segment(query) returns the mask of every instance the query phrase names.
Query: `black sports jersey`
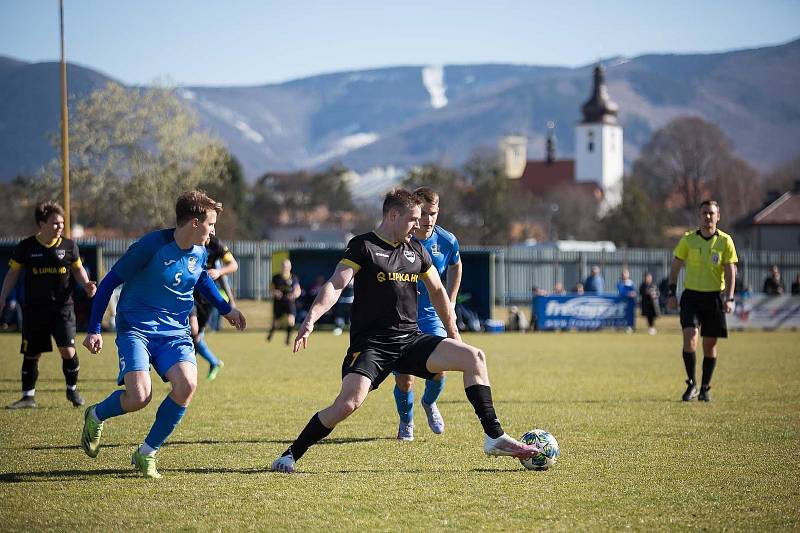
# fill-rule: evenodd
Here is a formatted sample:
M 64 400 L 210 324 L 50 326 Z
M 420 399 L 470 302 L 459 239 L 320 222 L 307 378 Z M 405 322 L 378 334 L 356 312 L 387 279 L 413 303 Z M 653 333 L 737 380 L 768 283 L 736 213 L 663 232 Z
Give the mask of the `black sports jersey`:
M 360 340 L 370 336 L 417 332 L 417 282 L 421 274 L 426 273 L 432 266 L 431 256 L 418 241 L 391 243 L 384 240 L 373 231 L 353 238 L 348 244 L 341 262 L 357 269 L 354 284 L 354 299 L 351 315 L 351 346 L 357 346 Z
M 217 268 L 216 261 L 222 261 L 225 256 L 232 255 L 228 247 L 219 240 L 215 235 L 211 235 L 208 242 L 205 246 L 208 254 L 206 265 L 206 270 Z M 196 289 L 193 294 L 195 301 L 206 308 L 207 312 L 214 306 Z M 220 278 L 214 282 L 222 291 L 222 283 Z
M 282 293 L 280 300 L 285 302 L 294 289 L 295 286 L 299 285 L 299 278 L 295 275 L 291 274 L 288 279 L 283 277 L 279 272 L 272 277 L 272 287 Z
M 26 305 L 34 303 L 72 304 L 72 292 L 75 284 L 71 272 L 71 267 L 76 264 L 80 266 L 80 259 L 78 245 L 72 239 L 60 238 L 52 247 L 47 247 L 40 242 L 34 235 L 19 242 L 12 254 L 11 264 L 13 268 L 15 264 L 24 269 L 24 288 Z
M 220 241 L 215 235 L 211 235 L 209 241 L 206 245 L 206 248 L 208 252 L 208 257 L 206 265 L 206 269 L 211 269 L 216 268 L 216 261 L 221 261 L 226 255 L 230 254 L 229 248 Z

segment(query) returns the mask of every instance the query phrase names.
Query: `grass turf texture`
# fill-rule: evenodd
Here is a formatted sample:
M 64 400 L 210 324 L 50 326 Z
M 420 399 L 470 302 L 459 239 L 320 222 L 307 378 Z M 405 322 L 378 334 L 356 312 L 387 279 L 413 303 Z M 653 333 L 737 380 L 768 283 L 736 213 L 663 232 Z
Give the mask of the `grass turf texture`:
M 584 333 L 473 335 L 464 338 L 487 351 L 496 409 L 506 430 L 517 437 L 537 426 L 555 434 L 563 452 L 555 467 L 545 472 L 529 472 L 514 459 L 483 456 L 481 427 L 464 396 L 460 375 L 451 373 L 440 405 L 448 427 L 441 437 L 430 433 L 417 395 L 415 442 L 396 442 L 397 420 L 389 381 L 371 394 L 364 406 L 298 463 L 299 473 L 289 476 L 266 471 L 272 460 L 285 449 L 315 411 L 327 405 L 339 388 L 339 368 L 348 338 L 321 331 L 312 336 L 310 351 L 292 356 L 281 340 L 265 344 L 263 330 L 240 334 L 225 332 L 207 336 L 211 347 L 227 364 L 215 382 L 205 382 L 206 362 L 200 361 L 200 385 L 184 420 L 159 454 L 162 480 L 143 480 L 129 466 L 131 452 L 146 434 L 167 387 L 154 375 L 154 400 L 145 410 L 107 421 L 99 458 L 87 458 L 78 445 L 83 413 L 66 402 L 59 358 L 52 353 L 41 360 L 36 410 L 0 411 L 0 521 L 3 530 L 216 529 L 307 530 L 618 530 L 798 530 L 800 521 L 800 352 L 797 333 L 735 333 L 722 344 L 710 404 L 678 401 L 684 388 L 679 332 L 665 320 L 657 336 L 608 332 Z M 105 334 L 106 349 L 97 357 L 81 349 L 81 391 L 91 404 L 113 391 L 117 365 L 113 335 Z M 19 397 L 19 336 L 0 334 L 0 399 L 5 405 Z

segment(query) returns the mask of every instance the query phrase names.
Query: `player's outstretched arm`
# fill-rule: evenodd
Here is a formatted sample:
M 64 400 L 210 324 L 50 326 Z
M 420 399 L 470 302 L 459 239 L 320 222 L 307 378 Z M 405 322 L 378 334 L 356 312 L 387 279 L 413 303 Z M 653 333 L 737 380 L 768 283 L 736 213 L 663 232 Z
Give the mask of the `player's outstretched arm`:
M 307 348 L 309 337 L 317 320 L 329 310 L 338 300 L 343 289 L 348 285 L 355 274 L 355 270 L 352 266 L 342 263 L 340 263 L 331 277 L 321 288 L 310 308 L 307 317 L 299 327 L 298 332 L 293 345 L 293 354 L 303 349 Z
M 436 310 L 437 314 L 441 319 L 449 338 L 459 341 L 462 341 L 456 325 L 455 313 L 448 296 L 447 291 L 442 282 L 435 268 L 431 267 L 427 272 L 422 275 L 422 279 L 429 293 L 431 302 Z
M 229 314 L 223 315 L 229 323 L 237 329 L 243 331 L 246 329 L 246 320 L 244 315 L 236 308 L 232 308 Z

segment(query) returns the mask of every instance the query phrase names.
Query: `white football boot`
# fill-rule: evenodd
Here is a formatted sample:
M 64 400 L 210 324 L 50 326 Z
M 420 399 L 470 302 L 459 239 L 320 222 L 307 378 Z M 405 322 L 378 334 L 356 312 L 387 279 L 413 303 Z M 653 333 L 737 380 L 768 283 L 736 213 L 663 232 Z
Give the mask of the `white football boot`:
M 509 456 L 521 459 L 528 459 L 542 452 L 535 446 L 522 443 L 505 433 L 497 438 L 492 438 L 487 435 L 485 438 L 484 451 L 488 456 Z

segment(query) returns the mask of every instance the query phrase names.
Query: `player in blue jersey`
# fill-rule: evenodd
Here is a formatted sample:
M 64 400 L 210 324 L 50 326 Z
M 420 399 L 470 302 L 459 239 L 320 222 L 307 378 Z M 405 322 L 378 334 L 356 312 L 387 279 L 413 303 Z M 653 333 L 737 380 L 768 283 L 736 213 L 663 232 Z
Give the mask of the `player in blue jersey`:
M 205 268 L 208 253 L 204 245 L 214 232 L 217 217 L 223 206 L 200 191 L 191 191 L 179 196 L 176 205 L 177 227 L 149 233 L 133 244 L 100 283 L 92 308 L 88 333 L 83 343 L 94 355 L 102 349 L 103 342 L 100 332 L 100 324 L 112 292 L 120 284 L 124 283 L 117 308 L 117 344 L 119 356 L 118 385 L 125 385 L 125 390 L 118 389 L 101 402 L 86 409 L 82 434 L 82 448 L 93 459 L 100 452 L 100 440 L 105 420 L 144 408 L 152 399 L 152 386 L 149 372 L 151 364 L 164 381 L 170 381 L 172 390 L 158 408 L 154 424 L 141 446 L 134 451 L 131 462 L 147 478 L 161 478 L 156 469 L 155 454 L 183 417 L 197 385 L 197 367 L 188 319 L 194 301 L 193 292 L 196 287 L 236 329 L 245 329 L 245 317 L 223 299 Z
M 461 283 L 462 271 L 458 241 L 454 235 L 436 224 L 439 212 L 439 194 L 427 187 L 421 187 L 413 192 L 421 201 L 421 215 L 419 226 L 414 233 L 414 238 L 422 244 L 429 253 L 440 278 L 446 279 L 446 288 L 450 302 L 454 304 Z M 400 420 L 397 439 L 404 441 L 412 441 L 414 437 L 413 410 L 414 402 L 414 375 L 395 373 L 395 382 L 394 395 Z M 445 381 L 445 375 L 443 371 L 427 381 L 421 403 L 427 417 L 428 425 L 435 434 L 443 433 L 445 424 L 436 403 L 443 389 Z M 418 301 L 418 325 L 421 332 L 447 338 L 446 330 L 431 301 L 429 293 L 423 282 L 419 281 L 417 285 L 419 294 Z

